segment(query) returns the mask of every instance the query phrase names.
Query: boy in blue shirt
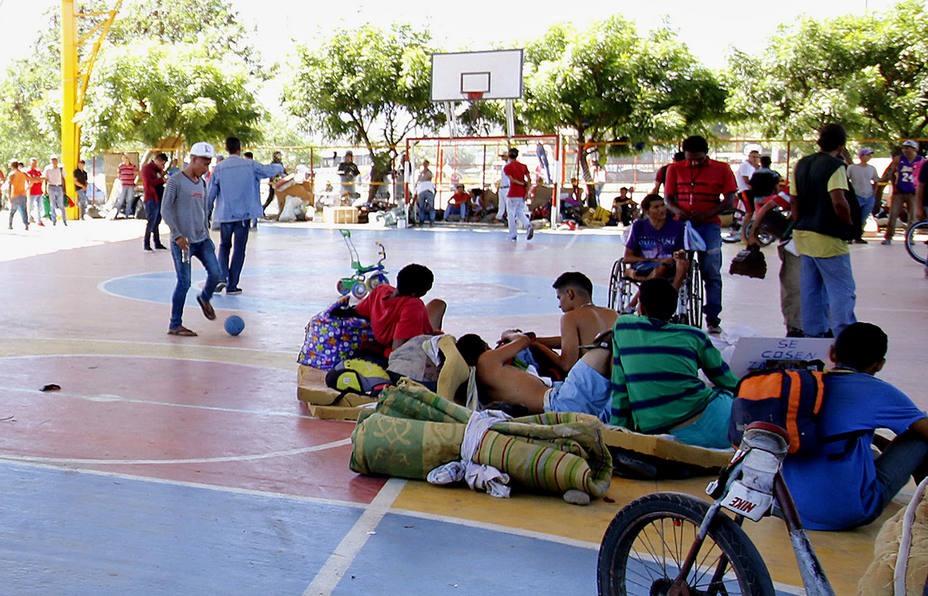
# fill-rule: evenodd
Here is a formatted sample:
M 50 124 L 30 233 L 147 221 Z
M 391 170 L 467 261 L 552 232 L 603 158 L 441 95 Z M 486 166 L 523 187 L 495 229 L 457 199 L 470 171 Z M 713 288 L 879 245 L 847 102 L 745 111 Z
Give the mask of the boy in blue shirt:
M 846 327 L 837 338 L 829 354 L 836 367 L 825 376 L 823 404 L 819 422 L 821 437 L 826 438 L 848 434 L 850 438 L 824 443 L 817 454 L 788 457 L 784 462 L 783 473 L 805 527 L 817 530 L 841 530 L 868 524 L 877 519 L 899 490 L 913 477 L 918 483 L 928 472 L 928 418 L 906 395 L 888 383 L 873 376 L 884 366 L 888 340 L 884 332 L 873 324 L 857 322 Z M 870 448 L 876 428 L 888 428 L 898 435 L 875 459 Z

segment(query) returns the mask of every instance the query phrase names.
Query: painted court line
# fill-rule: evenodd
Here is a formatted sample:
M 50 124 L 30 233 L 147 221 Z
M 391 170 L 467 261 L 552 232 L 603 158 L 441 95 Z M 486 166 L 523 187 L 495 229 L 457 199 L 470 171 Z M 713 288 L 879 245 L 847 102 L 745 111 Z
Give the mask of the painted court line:
M 345 537 L 341 541 L 309 586 L 303 591 L 303 596 L 327 596 L 331 594 L 380 522 L 386 514 L 399 495 L 406 483 L 404 479 L 390 478 Z
M 0 453 L 0 460 L 19 462 L 40 463 L 66 465 L 149 465 L 234 462 L 250 461 L 317 452 L 352 444 L 350 438 L 343 439 L 319 445 L 265 453 L 261 454 L 216 457 L 210 458 L 164 459 L 107 459 L 61 458 L 30 456 Z

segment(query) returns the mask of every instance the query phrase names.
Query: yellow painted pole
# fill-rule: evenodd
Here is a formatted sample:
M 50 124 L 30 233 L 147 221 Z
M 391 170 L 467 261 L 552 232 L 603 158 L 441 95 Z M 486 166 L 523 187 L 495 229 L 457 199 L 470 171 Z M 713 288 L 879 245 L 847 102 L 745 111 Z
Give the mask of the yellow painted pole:
M 77 68 L 78 60 L 76 25 L 73 0 L 62 0 L 61 5 L 62 44 L 61 53 L 62 78 L 61 147 L 60 162 L 66 174 L 65 190 L 68 197 L 76 201 L 76 195 L 72 175 L 79 159 L 80 141 L 80 129 L 74 121 L 77 106 L 78 74 Z M 76 219 L 80 213 L 77 207 L 69 207 L 67 213 L 68 219 Z

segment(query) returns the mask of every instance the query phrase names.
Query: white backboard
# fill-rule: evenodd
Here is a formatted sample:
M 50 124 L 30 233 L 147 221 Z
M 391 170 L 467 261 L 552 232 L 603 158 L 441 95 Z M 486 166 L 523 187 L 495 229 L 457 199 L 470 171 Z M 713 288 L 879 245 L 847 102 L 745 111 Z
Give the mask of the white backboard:
M 523 49 L 511 50 L 487 51 L 432 54 L 431 100 L 436 102 L 461 101 L 469 99 L 466 92 L 474 91 L 483 93 L 482 99 L 517 99 L 522 97 L 522 83 Z

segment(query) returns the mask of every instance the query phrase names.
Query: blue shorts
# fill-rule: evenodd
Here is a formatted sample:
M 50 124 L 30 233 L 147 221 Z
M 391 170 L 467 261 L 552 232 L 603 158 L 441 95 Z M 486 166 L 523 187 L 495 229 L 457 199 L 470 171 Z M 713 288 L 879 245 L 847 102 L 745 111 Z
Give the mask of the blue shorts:
M 593 415 L 604 421 L 608 420 L 609 412 L 611 405 L 611 381 L 580 359 L 571 369 L 564 382 L 556 382 L 544 395 L 544 411 L 567 412 L 579 412 Z
M 716 389 L 716 394 L 709 402 L 698 418 L 688 425 L 670 430 L 669 433 L 685 444 L 704 447 L 721 449 L 730 448 L 731 444 L 727 438 L 733 400 L 732 394 L 725 390 Z
M 661 263 L 657 261 L 639 261 L 631 264 L 633 271 L 640 276 L 646 276 L 656 269 Z M 676 263 L 673 263 L 665 266 L 669 269 L 667 269 L 667 275 L 670 276 L 675 272 Z

